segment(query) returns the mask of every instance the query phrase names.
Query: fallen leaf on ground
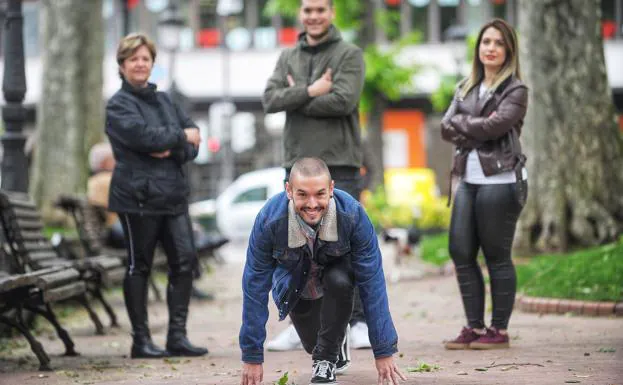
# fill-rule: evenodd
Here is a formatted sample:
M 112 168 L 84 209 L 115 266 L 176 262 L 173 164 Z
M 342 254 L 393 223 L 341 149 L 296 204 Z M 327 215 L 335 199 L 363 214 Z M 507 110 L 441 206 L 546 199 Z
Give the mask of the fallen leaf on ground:
M 416 373 L 429 372 L 436 371 L 442 369 L 439 367 L 440 366 L 435 364 L 419 363 L 420 364 L 416 367 L 409 367 L 405 370 L 408 372 L 418 372 Z
M 473 370 L 485 372 L 489 370 L 486 368 L 476 368 Z
M 599 349 L 598 352 L 605 353 L 612 353 L 616 352 L 616 350 L 615 348 L 607 347 L 603 347 Z
M 462 372 L 458 372 L 457 375 L 468 375 L 468 373 L 464 371 L 460 371 Z

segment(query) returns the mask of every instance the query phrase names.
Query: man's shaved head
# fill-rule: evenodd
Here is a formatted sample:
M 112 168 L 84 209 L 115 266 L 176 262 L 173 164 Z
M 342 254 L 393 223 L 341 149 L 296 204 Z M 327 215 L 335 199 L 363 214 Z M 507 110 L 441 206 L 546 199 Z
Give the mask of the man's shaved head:
M 290 172 L 289 181 L 291 183 L 294 176 L 310 177 L 314 177 L 324 175 L 326 175 L 330 181 L 331 177 L 328 167 L 324 161 L 319 158 L 311 157 L 305 157 L 297 160 L 294 164 Z

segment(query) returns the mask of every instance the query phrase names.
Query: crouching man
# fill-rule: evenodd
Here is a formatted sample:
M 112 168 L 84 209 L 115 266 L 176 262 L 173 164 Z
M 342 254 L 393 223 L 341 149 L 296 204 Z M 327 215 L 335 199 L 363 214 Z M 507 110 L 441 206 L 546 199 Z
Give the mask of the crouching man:
M 265 326 L 268 318 L 268 295 L 271 288 L 281 321 L 289 314 L 305 349 L 313 357 L 311 384 L 336 384 L 336 366 L 353 306 L 353 292 L 355 285 L 359 287 L 378 374 L 378 384 L 398 384 L 400 379 L 407 380 L 394 363 L 392 355 L 397 352 L 397 334 L 390 314 L 381 257 L 376 235 L 370 221 L 361 205 L 347 193 L 335 188 L 326 164 L 318 158 L 302 158 L 293 165 L 285 191 L 270 199 L 257 216 L 249 241 L 243 277 L 243 301 L 242 324 L 239 338 L 243 364 L 241 385 L 259 385 L 263 379 L 263 346 L 266 336 Z

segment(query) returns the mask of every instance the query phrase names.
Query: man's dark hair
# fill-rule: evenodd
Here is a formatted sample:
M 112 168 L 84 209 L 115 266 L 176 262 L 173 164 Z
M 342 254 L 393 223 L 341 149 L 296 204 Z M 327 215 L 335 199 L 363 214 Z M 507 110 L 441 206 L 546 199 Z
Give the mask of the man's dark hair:
M 332 9 L 333 5 L 333 0 L 328 0 L 328 4 L 330 8 L 331 7 Z M 303 0 L 301 0 L 299 1 L 300 5 L 301 6 L 302 6 Z
M 331 179 L 331 175 L 327 165 L 322 159 L 314 157 L 304 157 L 296 160 L 290 172 L 289 181 L 291 183 L 293 175 L 297 174 L 303 177 L 313 177 L 323 175 L 327 175 L 330 181 Z

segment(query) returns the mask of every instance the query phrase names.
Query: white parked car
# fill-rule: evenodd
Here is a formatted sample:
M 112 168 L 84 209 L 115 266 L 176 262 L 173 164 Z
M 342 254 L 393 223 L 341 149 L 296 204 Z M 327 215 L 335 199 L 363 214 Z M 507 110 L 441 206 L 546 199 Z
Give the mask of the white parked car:
M 239 177 L 218 196 L 216 200 L 209 200 L 197 202 L 190 205 L 190 215 L 199 219 L 203 216 L 216 216 L 216 225 L 220 233 L 231 240 L 248 238 L 258 212 L 268 199 L 284 190 L 285 169 L 279 167 L 258 170 L 243 174 Z

